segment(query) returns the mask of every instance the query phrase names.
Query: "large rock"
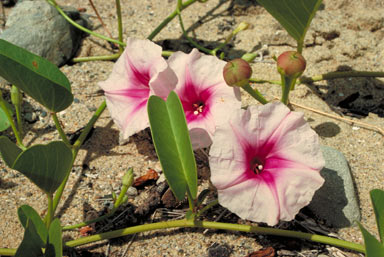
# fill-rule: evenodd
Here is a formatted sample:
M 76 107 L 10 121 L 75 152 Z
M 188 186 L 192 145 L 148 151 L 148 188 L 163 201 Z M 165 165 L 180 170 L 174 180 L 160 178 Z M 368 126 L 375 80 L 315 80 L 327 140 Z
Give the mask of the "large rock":
M 58 66 L 65 64 L 68 60 L 74 56 L 80 44 L 83 33 L 68 22 L 60 15 L 56 9 L 45 1 L 29 1 L 25 0 L 18 3 L 11 12 L 6 23 L 7 28 L 0 36 L 0 38 L 8 41 L 47 59 Z M 65 13 L 81 25 L 86 27 L 90 26 L 89 22 L 74 8 L 65 7 Z
M 321 170 L 321 174 L 325 180 L 324 184 L 315 194 L 312 201 L 308 207 L 312 212 L 327 223 L 327 225 L 337 228 L 341 228 L 351 226 L 356 221 L 360 221 L 361 216 L 359 207 L 349 166 L 347 161 L 342 153 L 335 149 L 326 146 L 322 146 L 322 151 L 326 162 L 325 167 Z

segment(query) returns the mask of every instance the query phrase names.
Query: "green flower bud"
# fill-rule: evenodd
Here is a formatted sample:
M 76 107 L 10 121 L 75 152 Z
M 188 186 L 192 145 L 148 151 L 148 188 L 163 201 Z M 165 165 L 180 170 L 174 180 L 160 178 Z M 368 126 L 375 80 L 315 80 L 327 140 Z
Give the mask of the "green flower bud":
M 282 75 L 293 78 L 294 77 L 296 78 L 300 76 L 304 71 L 306 67 L 306 61 L 303 56 L 299 53 L 294 51 L 287 51 L 283 53 L 277 58 L 277 66 L 278 72 Z
M 241 58 L 249 63 L 253 62 L 255 58 L 260 54 L 257 53 L 245 53 Z
M 238 58 L 231 61 L 226 64 L 223 70 L 223 73 L 224 79 L 229 86 L 233 86 L 242 87 L 248 84 L 250 78 L 252 74 L 252 70 L 249 64 L 249 63 L 242 59 Z
M 233 32 L 234 36 L 235 35 L 241 31 L 246 30 L 249 28 L 249 24 L 245 22 L 241 22 L 236 28 Z
M 133 180 L 134 178 L 133 174 L 133 170 L 134 169 L 130 168 L 129 169 L 125 174 L 122 179 L 122 185 L 128 188 L 129 187 L 133 184 Z

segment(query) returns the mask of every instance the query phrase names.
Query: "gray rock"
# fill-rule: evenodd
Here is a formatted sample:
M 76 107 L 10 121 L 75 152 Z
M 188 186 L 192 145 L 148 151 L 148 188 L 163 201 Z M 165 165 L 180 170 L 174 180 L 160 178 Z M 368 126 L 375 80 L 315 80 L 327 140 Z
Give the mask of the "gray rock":
M 79 47 L 82 36 L 82 32 L 74 27 L 61 16 L 56 9 L 45 1 L 28 1 L 24 0 L 18 2 L 11 12 L 6 23 L 7 28 L 0 36 L 0 38 L 8 41 L 47 59 L 58 66 L 65 64 L 69 59 L 73 57 Z M 70 17 L 81 25 L 90 28 L 90 24 L 75 8 L 67 7 L 64 10 Z
M 325 167 L 321 170 L 321 174 L 325 180 L 324 184 L 315 194 L 312 201 L 308 207 L 317 217 L 322 219 L 330 226 L 337 228 L 341 228 L 351 226 L 356 221 L 360 221 L 361 216 L 359 207 L 349 166 L 347 161 L 342 153 L 335 149 L 327 146 L 322 146 L 322 151 L 326 162 Z

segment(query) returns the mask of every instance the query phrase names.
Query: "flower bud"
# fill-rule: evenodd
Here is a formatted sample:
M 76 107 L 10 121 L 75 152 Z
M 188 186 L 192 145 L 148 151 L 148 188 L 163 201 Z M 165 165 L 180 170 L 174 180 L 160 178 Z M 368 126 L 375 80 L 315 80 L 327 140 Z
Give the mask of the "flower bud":
M 241 31 L 246 30 L 249 28 L 249 24 L 245 22 L 241 22 L 236 28 L 233 32 L 234 36 L 235 35 Z
M 299 77 L 304 71 L 306 67 L 306 61 L 303 56 L 299 53 L 294 51 L 287 51 L 283 53 L 277 58 L 277 68 L 279 73 L 285 76 L 290 77 Z
M 253 62 L 255 58 L 260 54 L 258 53 L 245 53 L 241 58 L 249 63 Z
M 242 87 L 248 84 L 250 78 L 252 74 L 252 70 L 249 64 L 244 60 L 239 58 L 228 62 L 225 66 L 223 72 L 224 79 L 229 86 L 235 86 Z
M 134 179 L 133 173 L 133 169 L 131 168 L 129 168 L 127 172 L 125 174 L 122 179 L 122 185 L 128 188 L 129 187 L 133 184 L 133 177 Z

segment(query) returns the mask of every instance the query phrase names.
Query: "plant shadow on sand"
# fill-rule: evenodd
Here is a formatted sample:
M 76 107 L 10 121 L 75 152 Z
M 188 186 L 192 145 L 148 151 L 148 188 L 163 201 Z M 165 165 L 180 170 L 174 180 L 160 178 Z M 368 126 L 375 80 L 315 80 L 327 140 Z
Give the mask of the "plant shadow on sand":
M 376 78 L 358 77 L 351 78 L 341 78 L 329 80 L 324 84 L 324 82 L 307 84 L 306 85 L 309 89 L 327 103 L 331 109 L 340 115 L 350 116 L 356 118 L 363 118 L 367 116 L 371 113 L 377 114 L 380 117 L 384 117 L 384 82 Z M 353 71 L 352 67 L 346 66 L 339 66 L 337 71 Z

